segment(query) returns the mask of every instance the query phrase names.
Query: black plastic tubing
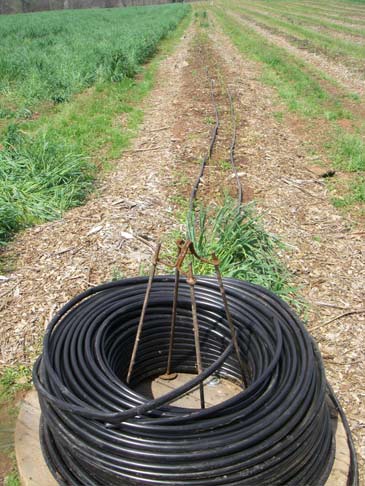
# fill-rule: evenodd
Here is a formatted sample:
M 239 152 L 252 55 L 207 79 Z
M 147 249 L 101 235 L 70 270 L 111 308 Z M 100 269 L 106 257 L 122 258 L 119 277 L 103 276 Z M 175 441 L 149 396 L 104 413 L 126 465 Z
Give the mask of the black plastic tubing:
M 92 288 L 69 302 L 52 320 L 45 335 L 43 353 L 34 365 L 34 380 L 41 403 L 41 442 L 46 461 L 59 484 L 71 486 L 147 485 L 156 486 L 274 485 L 313 486 L 324 485 L 332 468 L 334 456 L 334 440 L 331 422 L 326 378 L 319 353 L 306 329 L 287 304 L 269 291 L 249 283 L 230 279 L 223 280 L 236 329 L 242 358 L 246 365 L 247 387 L 227 401 L 203 410 L 176 407 L 168 404 L 213 374 L 236 382 L 240 380 L 240 369 L 233 350 L 219 288 L 214 278 L 198 277 L 196 292 L 204 373 L 159 399 L 149 399 L 136 391 L 138 383 L 166 372 L 174 280 L 170 275 L 155 278 L 130 386 L 125 380 L 147 283 L 145 277 L 121 280 Z M 196 367 L 189 286 L 182 280 L 180 288 L 172 369 L 176 372 L 195 373 Z

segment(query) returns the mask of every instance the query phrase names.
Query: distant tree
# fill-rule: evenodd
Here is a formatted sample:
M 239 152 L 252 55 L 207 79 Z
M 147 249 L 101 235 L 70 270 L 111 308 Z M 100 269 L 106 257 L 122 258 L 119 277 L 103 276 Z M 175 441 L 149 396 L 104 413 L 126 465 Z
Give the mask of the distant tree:
M 29 0 L 21 0 L 21 5 L 23 14 L 24 13 L 29 12 L 31 9 L 31 1 Z

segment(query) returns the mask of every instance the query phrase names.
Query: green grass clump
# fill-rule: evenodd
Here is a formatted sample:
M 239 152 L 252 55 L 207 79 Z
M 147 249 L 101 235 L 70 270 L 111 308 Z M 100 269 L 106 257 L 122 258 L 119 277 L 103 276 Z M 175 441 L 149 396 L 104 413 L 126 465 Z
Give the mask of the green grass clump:
M 14 399 L 16 394 L 21 391 L 23 391 L 31 387 L 31 383 L 32 375 L 31 368 L 25 366 L 19 365 L 20 366 L 9 367 L 4 369 L 0 377 L 0 406 Z
M 41 101 L 47 100 L 57 104 L 68 101 L 73 94 L 80 92 L 99 81 L 117 81 L 137 74 L 140 65 L 155 54 L 159 41 L 176 27 L 189 10 L 189 6 L 181 4 L 171 5 L 126 8 L 109 10 L 70 10 L 21 15 L 0 16 L 1 43 L 0 48 L 0 113 L 8 117 L 12 111 L 14 118 L 19 108 L 28 108 Z
M 215 208 L 208 207 L 201 207 L 195 225 L 193 216 L 188 217 L 187 228 L 188 236 L 193 242 L 198 254 L 207 257 L 215 252 L 220 262 L 220 268 L 223 276 L 244 280 L 260 285 L 290 300 L 295 289 L 289 285 L 290 275 L 278 257 L 278 251 L 284 247 L 276 238 L 265 231 L 252 205 L 247 205 L 237 208 L 236 202 L 227 198 L 223 205 Z M 193 266 L 194 275 L 214 275 L 214 268 L 210 265 L 194 259 Z
M 345 208 L 352 205 L 357 204 L 365 204 L 365 178 L 360 176 L 356 178 L 348 184 L 348 187 L 345 195 L 341 197 L 337 197 L 333 198 L 333 203 L 336 207 L 341 208 Z
M 21 484 L 18 473 L 17 472 L 13 472 L 5 478 L 4 486 L 21 486 Z
M 2 424 L 0 424 L 0 448 L 1 452 L 9 456 L 13 465 L 12 470 L 10 470 L 4 479 L 4 486 L 20 486 L 21 484 L 17 470 L 15 455 L 13 448 L 13 442 L 14 438 L 13 431 L 15 428 L 15 422 L 19 411 L 17 401 L 19 397 L 19 393 L 31 389 L 32 373 L 31 368 L 21 365 L 9 367 L 3 369 L 0 376 L 0 404 L 2 416 Z
M 91 189 L 94 169 L 88 160 L 78 154 L 73 152 L 66 146 L 59 142 L 50 140 L 42 135 L 34 137 L 25 136 L 11 126 L 0 153 L 0 244 L 5 242 L 12 233 L 27 226 L 46 220 L 50 220 L 60 216 L 66 209 L 80 204 Z
M 365 142 L 363 138 L 357 134 L 342 132 L 336 141 L 334 149 L 335 151 L 335 163 L 337 167 L 352 172 L 365 171 Z

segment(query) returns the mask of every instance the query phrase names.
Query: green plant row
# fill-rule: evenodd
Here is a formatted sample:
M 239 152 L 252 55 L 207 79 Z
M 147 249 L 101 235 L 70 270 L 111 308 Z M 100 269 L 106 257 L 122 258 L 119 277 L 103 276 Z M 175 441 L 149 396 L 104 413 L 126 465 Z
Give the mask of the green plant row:
M 222 205 L 216 207 L 210 206 L 200 206 L 195 218 L 190 212 L 187 221 L 187 230 L 188 238 L 193 242 L 198 254 L 208 257 L 214 252 L 220 261 L 220 269 L 223 276 L 244 280 L 267 288 L 289 301 L 295 300 L 294 295 L 296 289 L 290 285 L 291 276 L 288 271 L 278 257 L 278 252 L 284 249 L 284 245 L 275 237 L 266 232 L 253 204 L 237 207 L 237 202 L 227 197 Z M 215 270 L 212 265 L 193 259 L 193 270 L 195 275 L 214 275 Z
M 156 51 L 158 42 L 174 29 L 186 14 L 189 7 L 184 4 L 126 8 L 107 10 L 68 10 L 22 15 L 0 16 L 0 116 L 7 118 L 24 113 L 42 99 L 59 103 L 69 100 L 72 95 L 79 92 L 101 80 L 119 81 L 125 77 L 132 77 L 138 70 L 138 66 L 151 57 Z
M 3 143 L 3 148 L 0 152 L 0 243 L 5 241 L 9 235 L 25 226 L 58 217 L 67 209 L 81 203 L 91 188 L 95 168 L 86 158 L 73 152 L 66 146 L 48 139 L 44 136 L 32 139 L 28 139 L 19 132 L 15 126 L 11 126 L 7 136 Z
M 310 29 L 299 24 L 299 22 L 287 22 L 279 18 L 271 16 L 270 12 L 265 13 L 252 9 L 246 4 L 240 4 L 239 10 L 245 14 L 264 23 L 266 25 L 278 28 L 283 32 L 289 34 L 294 34 L 297 38 L 310 42 L 313 47 L 324 52 L 329 56 L 337 59 L 341 58 L 344 62 L 348 62 L 350 58 L 355 58 L 363 60 L 365 53 L 365 46 L 359 44 L 333 37 Z
M 302 24 L 314 26 L 322 26 L 332 30 L 353 34 L 365 35 L 365 29 L 360 27 L 365 24 L 364 20 L 361 24 L 361 20 L 348 19 L 348 23 L 353 23 L 352 27 L 336 23 L 336 21 L 346 21 L 346 12 L 340 12 L 337 6 L 333 8 L 332 13 L 337 13 L 337 15 L 331 15 L 321 11 L 313 5 L 309 6 L 304 4 L 299 5 L 291 2 L 271 1 L 266 1 L 255 4 L 255 8 L 260 7 L 264 11 L 268 13 L 272 12 L 273 14 L 287 19 L 292 24 Z
M 310 118 L 324 116 L 329 120 L 335 120 L 345 118 L 351 118 L 351 113 L 345 109 L 337 98 L 323 88 L 320 82 L 321 74 L 316 68 L 310 66 L 304 61 L 287 52 L 284 48 L 275 45 L 237 19 L 226 14 L 222 9 L 214 9 L 218 18 L 222 23 L 223 27 L 241 51 L 250 58 L 263 63 L 264 67 L 263 76 L 267 84 L 274 85 L 291 110 L 299 112 L 303 115 Z

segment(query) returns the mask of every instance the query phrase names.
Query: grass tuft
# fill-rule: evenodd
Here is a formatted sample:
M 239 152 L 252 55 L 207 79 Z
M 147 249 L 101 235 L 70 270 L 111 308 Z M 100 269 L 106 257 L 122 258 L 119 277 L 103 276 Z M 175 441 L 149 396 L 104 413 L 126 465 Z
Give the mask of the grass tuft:
M 21 486 L 21 484 L 18 473 L 17 472 L 13 472 L 5 478 L 4 486 Z
M 351 133 L 341 133 L 335 144 L 335 156 L 334 160 L 337 167 L 352 172 L 365 171 L 365 140 L 358 135 Z
M 237 208 L 235 200 L 227 198 L 221 207 L 200 207 L 195 226 L 192 216 L 188 218 L 187 225 L 188 236 L 193 242 L 198 253 L 203 256 L 208 256 L 215 253 L 219 259 L 221 271 L 223 276 L 249 281 L 262 286 L 291 301 L 295 290 L 289 283 L 290 275 L 283 263 L 279 260 L 278 251 L 285 247 L 277 238 L 267 233 L 262 226 L 260 219 L 252 205 L 247 205 Z M 195 260 L 193 264 L 194 273 L 198 275 L 214 275 L 214 268 L 210 265 Z
M 18 366 L 10 367 L 4 369 L 0 377 L 0 405 L 7 403 L 14 399 L 18 392 L 26 390 L 30 388 L 31 386 L 32 375 L 31 368 L 21 365 Z
M 334 206 L 340 208 L 345 208 L 352 205 L 357 204 L 361 205 L 365 203 L 365 177 L 356 177 L 355 180 L 351 181 L 348 185 L 345 195 L 341 197 L 336 197 L 332 199 Z
M 33 224 L 58 217 L 67 209 L 80 204 L 91 189 L 95 169 L 86 158 L 74 152 L 60 142 L 48 139 L 43 134 L 32 137 L 23 134 L 13 126 L 10 126 L 0 154 L 0 244 L 5 242 L 14 232 Z

